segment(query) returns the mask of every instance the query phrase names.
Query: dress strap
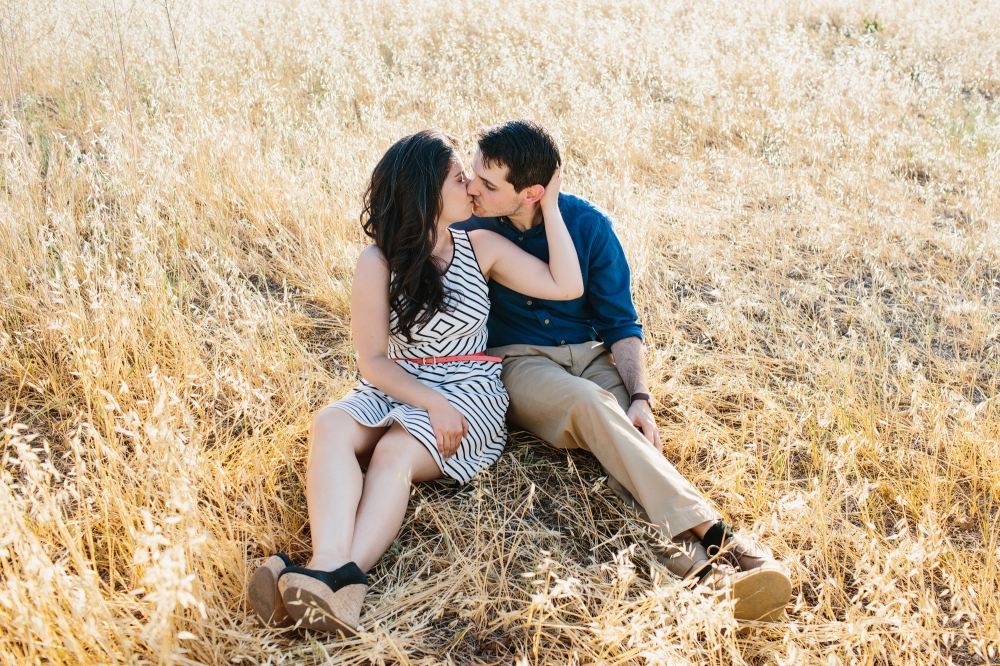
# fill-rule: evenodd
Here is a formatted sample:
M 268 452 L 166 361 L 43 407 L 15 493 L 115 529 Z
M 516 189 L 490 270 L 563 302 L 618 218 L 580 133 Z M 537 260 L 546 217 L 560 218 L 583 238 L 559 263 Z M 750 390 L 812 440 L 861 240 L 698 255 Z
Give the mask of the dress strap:
M 466 278 L 472 280 L 477 283 L 487 284 L 483 275 L 481 267 L 467 230 L 456 229 L 452 229 L 453 238 L 455 243 L 455 256 L 453 263 L 458 262 L 463 265 Z M 473 272 L 479 279 L 472 277 Z
M 467 230 L 462 230 L 456 229 L 452 231 L 457 253 L 459 246 L 462 250 L 463 261 L 466 265 L 475 266 L 478 271 L 479 267 L 478 260 L 470 239 Z
M 456 229 L 452 229 L 451 232 L 457 246 L 460 238 L 463 245 L 467 246 L 471 245 L 471 241 L 469 239 L 467 230 Z

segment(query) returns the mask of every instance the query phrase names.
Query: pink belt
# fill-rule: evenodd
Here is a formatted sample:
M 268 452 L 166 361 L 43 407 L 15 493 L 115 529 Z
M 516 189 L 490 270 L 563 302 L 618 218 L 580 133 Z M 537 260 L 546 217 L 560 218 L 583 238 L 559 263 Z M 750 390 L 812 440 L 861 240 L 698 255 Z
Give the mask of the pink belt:
M 393 361 L 403 361 L 413 363 L 420 365 L 435 365 L 439 363 L 466 361 L 497 362 L 502 362 L 502 358 L 498 357 L 488 356 L 483 352 L 475 354 L 465 355 L 430 357 L 413 359 L 409 358 L 389 358 Z

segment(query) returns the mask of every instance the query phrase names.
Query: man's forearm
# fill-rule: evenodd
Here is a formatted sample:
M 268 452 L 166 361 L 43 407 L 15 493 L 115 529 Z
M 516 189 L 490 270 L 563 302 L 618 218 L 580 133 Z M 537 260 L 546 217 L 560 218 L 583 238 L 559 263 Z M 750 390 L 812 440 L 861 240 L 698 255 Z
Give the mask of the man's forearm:
M 644 356 L 643 343 L 639 337 L 627 337 L 614 342 L 610 347 L 621 378 L 630 396 L 636 393 L 649 393 Z

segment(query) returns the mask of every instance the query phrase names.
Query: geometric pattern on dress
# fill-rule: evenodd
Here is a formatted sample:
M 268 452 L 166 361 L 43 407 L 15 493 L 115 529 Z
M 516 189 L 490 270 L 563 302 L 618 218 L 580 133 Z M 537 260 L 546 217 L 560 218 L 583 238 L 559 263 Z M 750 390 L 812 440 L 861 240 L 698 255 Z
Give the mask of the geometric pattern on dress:
M 348 411 L 359 423 L 373 427 L 386 427 L 397 421 L 428 449 L 445 475 L 464 483 L 497 460 L 505 445 L 507 436 L 505 418 L 509 398 L 500 380 L 501 364 L 471 361 L 424 365 L 402 362 L 397 364 L 420 381 L 440 391 L 465 417 L 469 425 L 469 432 L 454 455 L 447 459 L 441 458 L 427 412 L 396 400 L 363 379 L 346 396 L 330 406 Z M 446 294 L 447 310 L 437 312 L 427 323 L 411 330 L 412 343 L 390 331 L 388 355 L 393 358 L 418 358 L 475 354 L 485 350 L 488 336 L 486 326 L 490 309 L 488 287 L 466 231 L 451 230 L 454 242 L 453 258 L 443 277 Z M 389 328 L 395 327 L 396 317 L 392 313 Z

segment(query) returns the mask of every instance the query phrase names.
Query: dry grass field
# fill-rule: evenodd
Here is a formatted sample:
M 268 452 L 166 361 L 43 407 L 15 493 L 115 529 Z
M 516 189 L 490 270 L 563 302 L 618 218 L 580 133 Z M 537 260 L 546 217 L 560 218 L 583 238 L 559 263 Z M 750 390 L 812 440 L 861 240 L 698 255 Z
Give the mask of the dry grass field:
M 0 663 L 11 664 L 571 663 L 576 664 L 963 664 L 1000 662 L 1000 100 L 1000 4 L 996 0 L 908 1 L 481 0 L 474 3 L 290 0 L 5 0 L 0 6 L 3 66 L 0 85 Z M 478 126 L 524 115 L 551 127 L 567 161 L 565 188 L 610 210 L 629 256 L 667 454 L 738 526 L 757 531 L 793 568 L 794 590 L 787 623 L 736 630 L 730 609 L 673 580 L 655 560 L 656 540 L 606 486 L 591 456 L 560 453 L 519 434 L 495 467 L 464 488 L 440 482 L 416 488 L 403 531 L 376 571 L 358 639 L 264 631 L 248 615 L 244 590 L 250 571 L 274 549 L 302 559 L 309 546 L 303 490 L 309 417 L 354 382 L 348 302 L 354 260 L 365 244 L 358 222 L 361 190 L 377 158 L 392 141 L 419 128 L 440 127 L 469 139 Z

